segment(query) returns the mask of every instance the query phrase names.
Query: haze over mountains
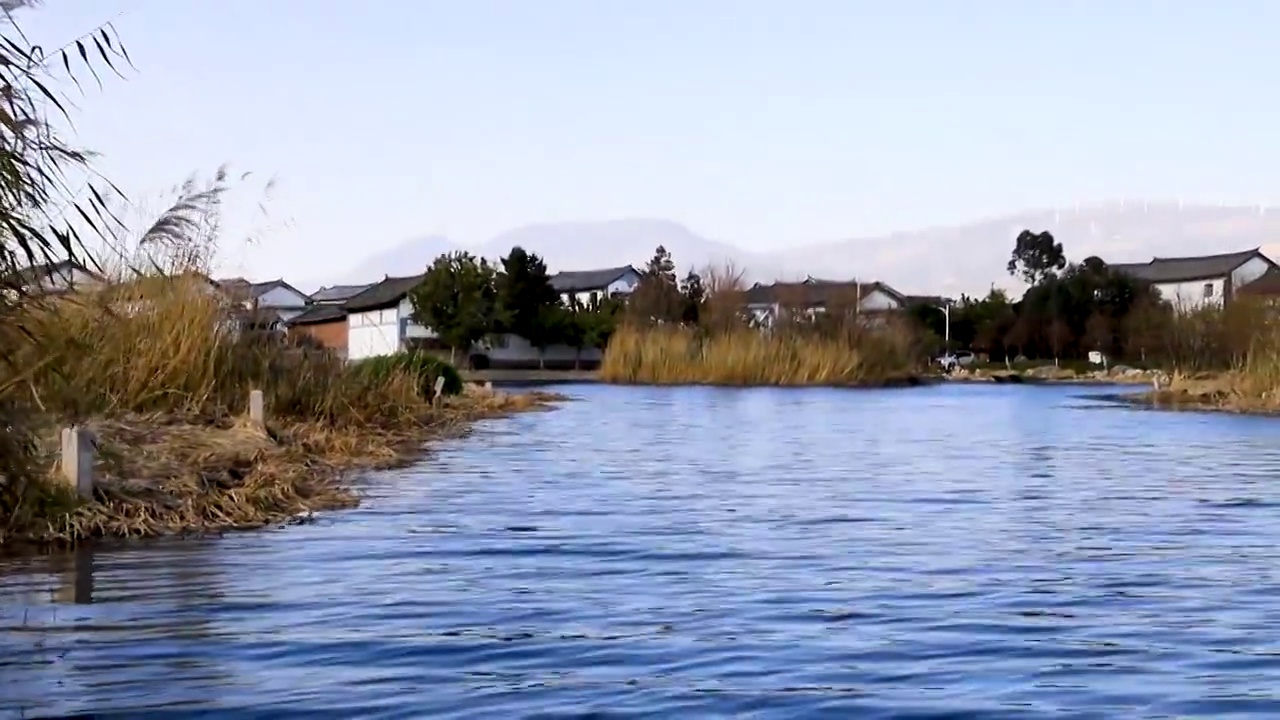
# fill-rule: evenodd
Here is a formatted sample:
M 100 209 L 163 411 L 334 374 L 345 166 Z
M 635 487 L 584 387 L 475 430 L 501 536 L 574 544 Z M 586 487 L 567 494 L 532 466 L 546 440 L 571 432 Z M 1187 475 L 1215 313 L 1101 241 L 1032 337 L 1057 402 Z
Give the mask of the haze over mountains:
M 656 219 L 627 219 L 597 222 L 535 224 L 507 231 L 479 246 L 463 246 L 439 236 L 416 238 L 375 254 L 345 272 L 303 288 L 311 290 L 321 284 L 373 282 L 387 275 L 404 275 L 419 271 L 440 254 L 463 248 L 483 257 L 498 258 L 516 244 L 543 256 L 551 270 L 578 270 L 632 264 L 641 268 L 659 244 L 670 250 L 682 275 L 687 269 L 732 264 L 752 281 L 803 278 L 806 274 L 826 278 L 881 280 L 902 291 L 915 294 L 984 294 L 992 284 L 1012 289 L 1020 287 L 1004 271 L 1015 237 L 1022 229 L 1049 230 L 1065 247 L 1069 260 L 1078 261 L 1095 254 L 1110 262 L 1146 261 L 1155 256 L 1203 255 L 1259 247 L 1273 257 L 1280 257 L 1280 208 L 1265 210 L 1256 206 L 1181 205 L 1168 202 L 1119 201 L 1086 206 L 1028 211 L 962 225 L 906 231 L 883 236 L 798 246 L 768 253 L 750 252 L 723 241 L 709 239 L 675 221 Z

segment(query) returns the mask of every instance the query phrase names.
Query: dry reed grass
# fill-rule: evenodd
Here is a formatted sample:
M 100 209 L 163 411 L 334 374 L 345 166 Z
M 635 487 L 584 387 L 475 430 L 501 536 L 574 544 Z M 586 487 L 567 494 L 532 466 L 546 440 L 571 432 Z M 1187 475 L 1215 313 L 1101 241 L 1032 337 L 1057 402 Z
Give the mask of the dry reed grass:
M 520 396 L 473 390 L 434 406 L 420 394 L 420 380 L 398 373 L 376 378 L 353 372 L 327 353 L 304 350 L 260 333 L 236 330 L 229 322 L 229 305 L 205 280 L 186 276 L 144 278 L 98 291 L 24 306 L 22 322 L 35 340 L 17 349 L 18 361 L 0 372 L 7 399 L 29 410 L 36 436 L 33 454 L 52 468 L 60 425 L 76 421 L 94 431 L 100 447 L 94 503 L 78 503 L 59 487 L 51 471 L 46 481 L 5 488 L 0 542 L 68 543 L 99 536 L 131 537 L 264 526 L 322 509 L 346 507 L 359 502 L 346 471 L 399 465 L 420 455 L 427 440 L 460 435 L 477 419 L 545 406 L 554 397 L 540 393 Z M 270 423 L 265 431 L 244 421 L 250 389 L 263 389 Z
M 740 386 L 874 386 L 909 379 L 915 372 L 921 349 L 919 339 L 908 323 L 889 318 L 879 322 L 858 313 L 854 304 L 844 307 L 831 306 L 826 313 L 811 315 L 796 308 L 784 308 L 767 329 L 760 327 L 745 311 L 743 272 L 731 264 L 706 269 L 701 276 L 707 294 L 699 310 L 697 326 L 631 320 L 612 334 L 597 375 L 605 382 L 621 384 L 694 384 Z
M 850 329 L 832 334 L 813 332 L 769 332 L 741 325 L 710 332 L 697 328 L 664 325 L 651 327 L 628 326 L 619 329 L 611 339 L 598 374 L 603 381 L 624 384 L 694 384 L 748 386 L 865 386 L 882 385 L 909 378 L 914 370 L 914 341 L 908 332 L 896 327 Z
M 1252 299 L 1236 302 L 1226 309 L 1204 309 L 1182 315 L 1175 320 L 1176 327 L 1169 342 L 1176 342 L 1186 349 L 1167 386 L 1142 396 L 1155 405 L 1176 409 L 1215 410 L 1241 413 L 1280 414 L 1280 319 L 1276 307 Z

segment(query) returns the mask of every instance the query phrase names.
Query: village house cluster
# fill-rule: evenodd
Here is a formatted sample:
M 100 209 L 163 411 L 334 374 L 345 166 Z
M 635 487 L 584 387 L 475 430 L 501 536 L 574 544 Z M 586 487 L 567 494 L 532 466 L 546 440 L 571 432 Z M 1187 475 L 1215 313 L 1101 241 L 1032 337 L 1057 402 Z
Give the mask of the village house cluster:
M 386 278 L 371 284 L 326 286 L 309 295 L 281 279 L 253 283 L 243 278 L 205 279 L 211 288 L 226 295 L 236 309 L 240 324 L 302 335 L 352 361 L 391 354 L 434 338 L 433 331 L 413 322 L 410 292 L 423 280 L 424 274 Z M 1181 307 L 1220 306 L 1243 294 L 1280 299 L 1280 267 L 1257 248 L 1238 252 L 1182 258 L 1155 258 L 1145 263 L 1114 264 L 1110 267 L 1151 283 L 1163 298 Z M 809 277 L 802 281 L 752 285 L 745 293 L 745 309 L 765 326 L 785 307 L 817 313 L 836 307 L 853 309 L 873 320 L 918 304 L 945 306 L 953 301 L 944 297 L 906 295 L 884 282 L 828 280 Z M 564 302 L 590 305 L 604 297 L 627 297 L 639 284 L 642 274 L 631 264 L 619 267 L 556 273 L 550 280 Z M 539 352 L 520 337 L 510 336 L 491 340 L 475 349 L 491 367 L 518 366 L 530 363 L 597 362 L 599 350 L 552 347 Z M 27 268 L 22 273 L 21 283 L 38 292 L 55 293 L 103 285 L 107 280 L 78 262 L 66 261 Z

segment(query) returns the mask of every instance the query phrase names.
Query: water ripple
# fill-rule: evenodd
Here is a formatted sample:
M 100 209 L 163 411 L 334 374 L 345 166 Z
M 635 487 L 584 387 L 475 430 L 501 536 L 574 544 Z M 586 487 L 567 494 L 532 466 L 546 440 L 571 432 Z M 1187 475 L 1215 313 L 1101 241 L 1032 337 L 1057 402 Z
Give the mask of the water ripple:
M 198 717 L 652 717 L 1065 718 L 1280 717 L 1280 568 L 1277 564 L 1280 452 L 1272 421 L 1245 417 L 1130 412 L 1083 398 L 1078 388 L 967 386 L 884 391 L 571 388 L 584 399 L 558 411 L 492 422 L 412 469 L 370 477 L 365 506 L 304 526 L 197 541 L 163 541 L 0 562 L 0 715 L 26 717 L 160 710 Z

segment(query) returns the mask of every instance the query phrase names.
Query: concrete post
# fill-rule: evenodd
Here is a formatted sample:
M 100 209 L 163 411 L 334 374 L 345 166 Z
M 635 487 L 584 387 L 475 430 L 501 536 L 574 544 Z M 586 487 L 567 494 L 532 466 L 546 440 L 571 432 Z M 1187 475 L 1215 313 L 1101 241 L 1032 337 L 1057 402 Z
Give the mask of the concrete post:
M 254 389 L 250 392 L 249 403 L 249 413 L 251 422 L 259 426 L 265 426 L 265 408 L 263 391 Z
M 432 401 L 433 405 L 439 406 L 442 402 L 444 385 L 445 385 L 445 379 L 443 375 L 438 376 L 434 384 L 434 393 Z
M 94 481 L 93 474 L 96 457 L 96 444 L 89 429 L 77 426 L 62 429 L 61 442 L 61 470 L 68 487 L 74 491 L 81 500 L 92 501 Z

